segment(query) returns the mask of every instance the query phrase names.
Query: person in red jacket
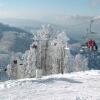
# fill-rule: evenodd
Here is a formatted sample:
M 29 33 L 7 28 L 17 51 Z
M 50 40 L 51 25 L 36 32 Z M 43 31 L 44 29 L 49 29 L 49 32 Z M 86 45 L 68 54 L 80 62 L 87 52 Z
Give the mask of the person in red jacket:
M 97 52 L 97 46 L 95 40 L 90 39 L 90 41 L 89 39 L 86 43 L 87 47 L 91 50 L 96 50 Z

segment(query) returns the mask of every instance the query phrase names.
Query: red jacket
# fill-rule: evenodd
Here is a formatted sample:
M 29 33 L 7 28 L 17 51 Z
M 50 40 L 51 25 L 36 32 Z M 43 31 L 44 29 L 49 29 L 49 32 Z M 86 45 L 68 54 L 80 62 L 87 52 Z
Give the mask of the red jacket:
M 94 46 L 95 45 L 95 41 L 93 40 L 89 40 L 87 43 L 87 47 L 90 48 Z

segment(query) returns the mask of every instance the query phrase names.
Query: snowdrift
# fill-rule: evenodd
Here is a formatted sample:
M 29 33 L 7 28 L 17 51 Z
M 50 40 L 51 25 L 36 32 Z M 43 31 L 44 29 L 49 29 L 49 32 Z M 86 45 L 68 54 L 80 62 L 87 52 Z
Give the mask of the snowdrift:
M 41 100 L 39 99 L 44 100 L 100 100 L 100 71 L 96 70 L 90 70 L 92 71 L 79 72 L 61 75 L 61 74 L 56 75 L 46 76 L 40 79 L 34 79 L 36 78 L 30 79 L 25 79 L 15 80 L 11 80 L 4 82 L 0 82 L 0 100 Z

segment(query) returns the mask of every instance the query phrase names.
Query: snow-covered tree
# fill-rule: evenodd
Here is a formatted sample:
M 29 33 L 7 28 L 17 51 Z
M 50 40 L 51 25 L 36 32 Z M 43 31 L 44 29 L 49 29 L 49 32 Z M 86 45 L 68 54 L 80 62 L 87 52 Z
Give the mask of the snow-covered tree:
M 35 77 L 36 65 L 36 49 L 37 47 L 35 43 L 32 43 L 31 47 L 30 45 L 30 50 L 26 51 L 24 55 L 23 56 L 23 68 L 24 72 L 23 70 L 24 76 L 25 77 L 30 77 L 28 78 L 33 77 Z
M 36 53 L 36 57 L 37 63 L 36 67 L 42 69 L 44 75 L 46 75 L 48 71 L 47 70 L 49 69 L 48 60 L 49 60 L 48 57 L 49 53 L 50 41 L 52 37 L 53 33 L 51 26 L 49 25 L 45 26 L 47 25 L 42 25 L 42 27 L 39 31 L 38 30 L 36 34 L 37 36 L 37 41 L 38 47 Z
M 22 54 L 20 53 L 15 54 L 13 53 L 11 58 L 11 62 L 12 63 L 8 64 L 7 69 L 7 71 L 6 71 L 8 75 L 8 76 L 10 79 L 14 79 L 23 78 L 24 77 L 23 74 L 23 65 L 22 67 L 23 63 L 21 59 Z
M 64 32 L 59 33 L 56 39 L 54 36 L 54 32 L 58 32 L 59 31 L 54 31 L 52 27 L 49 25 L 45 26 L 44 24 L 41 29 L 35 33 L 33 38 L 33 42 L 30 48 L 30 50 L 29 50 L 25 53 L 23 57 L 24 59 L 24 66 L 25 72 L 24 70 L 25 76 L 30 77 L 35 77 L 33 76 L 32 76 L 33 74 L 35 75 L 36 73 L 35 74 L 36 69 L 41 69 L 43 73 L 43 75 L 45 75 L 55 73 L 62 73 L 64 72 L 65 62 L 64 64 L 65 58 L 65 48 L 67 44 L 67 42 L 69 39 L 66 35 L 66 33 Z M 30 74 L 32 73 L 32 74 L 31 76 Z
M 54 74 L 59 73 L 63 73 L 75 71 L 83 70 L 87 69 L 87 59 L 82 56 L 83 55 L 78 55 L 75 57 L 71 54 L 69 44 L 68 45 L 69 38 L 67 36 L 66 32 L 60 32 L 56 31 L 49 25 L 45 26 L 44 24 L 42 27 L 42 28 L 35 33 L 33 35 L 33 41 L 31 45 L 30 44 L 30 49 L 26 51 L 24 55 L 23 54 L 22 58 L 13 59 L 17 60 L 17 64 L 15 64 L 11 63 L 9 67 L 8 65 L 8 69 L 10 69 L 10 71 L 8 71 L 8 75 L 13 77 L 16 78 L 28 78 L 35 77 L 38 73 L 37 74 L 37 69 L 41 70 L 42 71 L 42 75 Z M 57 32 L 57 36 L 55 38 L 55 35 Z
M 77 54 L 75 58 L 75 67 L 74 71 L 83 71 L 88 69 L 88 59 L 84 56 L 80 54 Z
M 6 72 L 8 76 L 9 80 L 13 75 L 12 74 L 11 65 L 9 63 L 7 66 L 7 71 Z
M 23 56 L 24 61 L 23 59 L 24 64 L 23 62 L 24 66 L 24 76 L 27 77 L 34 77 L 36 74 L 36 69 L 40 69 L 42 70 L 44 75 L 48 74 L 49 72 L 49 63 L 50 65 L 49 61 L 50 59 L 49 54 L 50 40 L 52 39 L 53 33 L 52 29 L 50 25 L 45 26 L 44 24 L 42 27 L 42 28 L 35 33 L 33 38 L 33 42 L 30 47 L 30 50 L 26 51 L 24 55 Z
M 55 39 L 51 42 L 52 44 L 52 73 L 64 73 L 64 69 L 65 65 L 64 60 L 65 62 L 65 49 L 67 45 L 67 42 L 69 39 L 66 34 L 65 32 L 60 32 L 62 33 L 59 33 L 56 39 Z
M 75 58 L 72 54 L 71 55 L 70 48 L 67 47 L 65 53 L 65 59 L 64 64 L 65 62 L 65 67 L 64 72 L 66 73 L 75 71 L 74 70 L 74 68 L 75 64 L 74 66 Z

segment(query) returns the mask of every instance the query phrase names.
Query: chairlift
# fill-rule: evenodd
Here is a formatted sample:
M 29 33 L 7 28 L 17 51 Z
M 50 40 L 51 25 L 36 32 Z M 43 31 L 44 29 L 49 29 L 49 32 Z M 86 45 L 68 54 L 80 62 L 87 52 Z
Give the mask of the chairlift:
M 81 46 L 80 52 L 81 51 L 82 52 L 83 51 L 84 53 L 85 50 L 96 51 L 98 50 L 98 47 L 95 41 L 96 40 L 90 39 L 87 41 L 86 42 L 86 43 L 82 45 Z
M 95 32 L 91 32 L 91 34 L 98 34 Z
M 90 50 L 91 51 L 97 51 L 98 49 L 98 47 L 94 39 L 89 39 L 89 36 L 87 35 L 92 34 L 94 34 L 95 36 L 96 32 L 92 31 L 92 25 L 94 21 L 95 20 L 91 20 L 90 23 L 90 32 L 88 32 L 88 27 L 87 30 L 86 36 L 84 40 L 87 41 L 86 42 L 86 44 L 85 42 L 82 46 L 81 44 L 81 50 L 80 51 L 84 50 L 83 51 L 86 49 Z M 88 41 L 85 40 L 85 39 L 88 39 Z

